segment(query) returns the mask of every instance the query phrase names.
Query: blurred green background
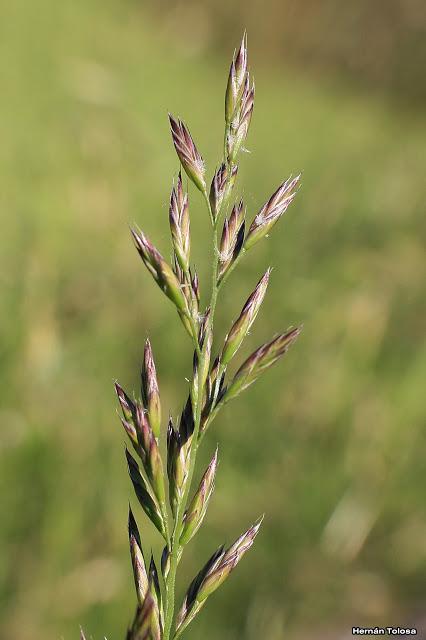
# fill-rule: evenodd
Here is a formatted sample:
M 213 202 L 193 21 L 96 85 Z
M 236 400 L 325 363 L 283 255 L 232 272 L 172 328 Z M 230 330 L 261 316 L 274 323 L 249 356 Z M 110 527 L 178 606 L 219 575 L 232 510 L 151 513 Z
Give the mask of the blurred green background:
M 219 307 L 218 334 L 221 338 L 266 266 L 275 266 L 267 299 L 241 355 L 289 325 L 304 322 L 304 333 L 284 361 L 223 412 L 204 443 L 204 462 L 219 442 L 221 460 L 216 491 L 203 529 L 189 546 L 181 572 L 180 593 L 216 545 L 231 541 L 264 511 L 267 519 L 254 548 L 193 624 L 187 637 L 209 640 L 341 638 L 355 625 L 421 623 L 425 591 L 426 519 L 424 510 L 425 470 L 425 256 L 422 236 L 425 231 L 425 9 L 423 1 L 251 0 L 245 3 L 114 0 L 37 1 L 14 0 L 0 7 L 0 212 L 1 359 L 0 364 L 0 638 L 21 640 L 76 639 L 80 623 L 93 638 L 122 638 L 135 606 L 126 535 L 127 502 L 131 492 L 123 455 L 124 437 L 117 418 L 112 382 L 116 377 L 128 388 L 137 390 L 143 340 L 149 334 L 157 361 L 164 412 L 177 414 L 185 397 L 190 364 L 189 343 L 173 309 L 150 280 L 130 242 L 127 224 L 136 221 L 169 256 L 167 205 L 172 178 L 179 168 L 168 133 L 167 109 L 187 120 L 211 174 L 221 153 L 224 90 L 231 56 L 244 28 L 248 28 L 250 64 L 256 80 L 256 106 L 246 154 L 241 164 L 240 185 L 251 218 L 282 179 L 303 169 L 303 189 L 268 241 L 259 244 L 229 281 Z M 191 189 L 194 259 L 203 280 L 208 273 L 207 218 L 199 196 Z M 158 541 L 137 509 L 143 539 L 158 552 Z

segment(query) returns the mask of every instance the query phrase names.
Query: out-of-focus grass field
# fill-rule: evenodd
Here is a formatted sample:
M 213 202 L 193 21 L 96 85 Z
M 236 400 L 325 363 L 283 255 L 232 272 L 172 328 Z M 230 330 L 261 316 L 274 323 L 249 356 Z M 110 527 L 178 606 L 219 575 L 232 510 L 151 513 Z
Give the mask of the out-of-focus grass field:
M 114 410 L 113 378 L 136 390 L 143 341 L 149 333 L 156 356 L 165 415 L 178 412 L 185 397 L 190 364 L 189 343 L 173 309 L 150 280 L 131 244 L 127 224 L 135 221 L 151 235 L 162 252 L 169 256 L 167 204 L 172 178 L 179 168 L 168 133 L 167 109 L 187 120 L 211 174 L 221 152 L 224 89 L 232 48 L 242 34 L 236 32 L 227 51 L 199 49 L 176 13 L 167 32 L 139 3 L 95 0 L 66 2 L 16 0 L 2 5 L 0 32 L 0 212 L 1 359 L 0 364 L 0 638 L 21 640 L 76 639 L 80 622 L 92 638 L 122 639 L 135 605 L 126 536 L 127 501 L 131 494 L 123 453 L 124 437 Z M 387 100 L 329 81 L 311 80 L 263 57 L 260 45 L 250 52 L 256 83 L 256 107 L 240 180 L 250 218 L 286 175 L 304 170 L 302 191 L 270 238 L 250 253 L 228 283 L 220 304 L 217 328 L 222 336 L 266 266 L 274 266 L 269 293 L 242 355 L 290 324 L 305 323 L 302 337 L 283 362 L 222 413 L 204 442 L 204 462 L 219 442 L 220 462 L 217 486 L 204 527 L 191 544 L 181 570 L 181 591 L 216 546 L 231 541 L 263 511 L 267 517 L 255 547 L 194 623 L 187 637 L 207 640 L 309 638 L 358 625 L 411 623 L 423 605 L 426 529 L 424 498 L 426 345 L 425 340 L 424 168 L 426 128 L 418 110 L 392 108 Z M 202 278 L 208 273 L 207 217 L 197 193 L 190 189 L 194 256 Z M 143 538 L 157 553 L 159 545 L 140 510 L 136 511 Z

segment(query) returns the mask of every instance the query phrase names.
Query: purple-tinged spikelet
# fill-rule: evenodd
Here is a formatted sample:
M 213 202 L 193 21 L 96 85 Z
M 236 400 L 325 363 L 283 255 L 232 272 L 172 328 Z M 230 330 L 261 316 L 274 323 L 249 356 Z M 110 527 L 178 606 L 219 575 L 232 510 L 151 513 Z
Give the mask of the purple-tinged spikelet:
M 160 504 L 165 504 L 165 490 L 163 472 L 163 465 L 157 440 L 152 430 L 148 417 L 143 408 L 139 404 L 137 412 L 137 431 L 139 448 L 138 451 L 142 461 L 144 469 L 149 480 L 154 493 Z
M 161 640 L 161 634 L 155 621 L 156 614 L 154 598 L 150 592 L 148 592 L 142 604 L 138 606 L 138 607 L 134 621 L 131 627 L 128 631 L 126 640 Z
M 216 171 L 213 178 L 210 189 L 209 200 L 214 221 L 217 219 L 221 210 L 225 195 L 231 191 L 234 185 L 238 171 L 238 166 L 236 165 L 231 168 L 231 174 L 228 180 L 228 169 L 225 163 L 222 163 Z
M 247 250 L 253 246 L 262 238 L 266 236 L 279 219 L 285 212 L 293 200 L 296 194 L 295 190 L 300 181 L 301 176 L 300 174 L 294 178 L 290 178 L 282 183 L 261 209 L 254 219 L 250 227 L 243 247 Z
M 129 474 L 132 481 L 135 493 L 143 509 L 148 517 L 161 534 L 165 537 L 165 530 L 162 515 L 158 504 L 151 494 L 147 483 L 141 472 L 137 463 L 126 447 L 126 455 L 128 466 Z
M 195 578 L 189 587 L 182 607 L 178 615 L 177 622 L 177 630 L 179 634 L 186 628 L 205 603 L 206 599 L 220 586 L 229 575 L 252 545 L 261 525 L 263 518 L 261 518 L 243 534 L 225 551 L 222 546 L 214 553 L 203 568 Z
M 188 408 L 188 401 L 180 419 L 179 429 L 175 429 L 171 417 L 169 421 L 167 436 L 167 470 L 169 482 L 169 500 L 173 515 L 175 516 L 177 508 L 184 492 L 189 470 L 189 460 L 192 437 L 193 425 L 190 424 L 189 411 L 192 415 L 192 408 Z
M 155 437 L 158 439 L 160 434 L 161 420 L 161 408 L 159 390 L 155 365 L 151 345 L 147 338 L 144 349 L 144 355 L 141 376 L 141 384 L 142 400 L 147 411 L 150 426 Z
M 204 162 L 187 127 L 180 119 L 176 119 L 169 113 L 169 119 L 172 137 L 176 152 L 183 167 L 188 176 L 200 191 L 204 192 L 206 187 L 204 175 L 205 175 L 205 169 Z
M 231 122 L 238 104 L 239 97 L 245 80 L 247 69 L 247 36 L 245 32 L 239 49 L 235 54 L 231 63 L 225 97 L 225 120 L 228 124 Z
M 242 42 L 238 51 L 234 56 L 231 65 L 225 97 L 225 119 L 227 127 L 226 143 L 227 157 L 228 163 L 232 166 L 240 149 L 247 136 L 252 116 L 254 105 L 254 93 L 255 95 L 254 83 L 251 83 L 247 65 L 247 39 L 245 33 Z
M 208 504 L 214 489 L 214 484 L 217 465 L 217 459 L 218 449 L 215 453 L 201 480 L 200 484 L 191 501 L 184 515 L 184 522 L 182 534 L 180 540 L 180 545 L 185 545 L 191 540 L 198 530 L 204 519 L 207 510 Z
M 225 397 L 226 401 L 236 396 L 251 385 L 257 379 L 260 374 L 271 366 L 281 357 L 285 354 L 300 334 L 301 328 L 294 328 L 283 334 L 279 335 L 271 341 L 261 346 L 253 353 L 249 357 L 240 367 L 234 377 L 226 392 Z
M 227 146 L 228 160 L 232 165 L 247 136 L 251 121 L 254 107 L 254 102 L 255 90 L 254 83 L 250 84 L 250 78 L 247 72 L 243 90 L 236 115 L 231 123 L 230 130 L 227 139 Z
M 184 193 L 182 183 L 181 174 L 179 173 L 176 185 L 172 189 L 170 198 L 169 213 L 169 219 L 173 248 L 177 259 L 184 272 L 189 271 L 190 247 L 190 224 L 188 200 L 188 194 Z
M 137 597 L 140 605 L 142 605 L 144 601 L 149 588 L 148 579 L 139 532 L 137 525 L 130 507 L 129 508 L 128 523 L 129 545 Z
M 129 397 L 122 388 L 117 381 L 114 384 L 116 393 L 122 410 L 124 419 L 129 421 L 133 421 L 136 416 L 136 405 Z
M 242 199 L 232 208 L 229 218 L 225 218 L 219 249 L 219 259 L 218 282 L 220 282 L 226 272 L 239 255 L 244 242 L 245 224 L 245 209 Z
M 220 359 L 223 366 L 227 365 L 236 353 L 255 320 L 265 295 L 268 286 L 271 269 L 268 269 L 259 281 L 244 305 L 240 315 L 231 328 L 225 339 L 225 342 Z
M 187 312 L 187 304 L 179 282 L 175 274 L 170 266 L 164 259 L 160 253 L 149 240 L 143 232 L 131 228 L 131 231 L 137 250 L 145 265 L 159 286 L 181 313 Z

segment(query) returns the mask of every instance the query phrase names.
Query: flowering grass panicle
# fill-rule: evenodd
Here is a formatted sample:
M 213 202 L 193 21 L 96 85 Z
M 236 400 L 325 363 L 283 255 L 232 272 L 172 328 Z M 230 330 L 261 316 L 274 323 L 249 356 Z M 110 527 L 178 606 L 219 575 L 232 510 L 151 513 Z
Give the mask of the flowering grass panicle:
M 171 640 L 180 637 L 205 604 L 212 593 L 220 587 L 252 545 L 261 525 L 261 517 L 229 547 L 220 546 L 191 582 L 177 614 L 175 598 L 176 574 L 184 549 L 201 528 L 213 494 L 218 464 L 218 449 L 214 453 L 197 488 L 193 491 L 192 484 L 198 450 L 207 430 L 223 405 L 246 389 L 267 369 L 283 356 L 299 335 L 301 328 L 290 328 L 264 343 L 242 363 L 229 380 L 226 371 L 240 349 L 259 312 L 266 293 L 271 273 L 269 267 L 260 279 L 225 336 L 217 355 L 212 354 L 215 311 L 220 291 L 239 262 L 256 243 L 266 237 L 294 199 L 301 176 L 284 181 L 255 216 L 246 233 L 246 209 L 243 200 L 233 202 L 232 195 L 238 171 L 238 158 L 248 134 L 254 106 L 254 87 L 248 71 L 247 40 L 245 35 L 232 60 L 225 95 L 225 124 L 223 156 L 207 190 L 205 163 L 187 127 L 180 119 L 169 115 L 172 138 L 181 166 L 190 180 L 201 193 L 212 227 L 212 283 L 208 303 L 201 308 L 199 276 L 191 266 L 189 198 L 179 172 L 171 191 L 169 212 L 172 252 L 172 259 L 169 264 L 143 232 L 135 228 L 131 230 L 135 246 L 147 270 L 175 307 L 192 343 L 193 373 L 179 420 L 169 419 L 167 428 L 163 427 L 159 387 L 153 352 L 149 340 L 145 345 L 141 373 L 141 399 L 132 399 L 116 381 L 115 388 L 122 414 L 121 421 L 134 453 L 125 451 L 130 478 L 143 511 L 162 537 L 164 546 L 158 569 L 152 554 L 148 562 L 143 550 L 143 542 L 133 512 L 129 509 L 128 527 L 130 552 L 137 598 L 136 614 L 126 636 L 127 640 Z M 167 461 L 163 463 L 161 452 L 162 438 L 166 440 Z

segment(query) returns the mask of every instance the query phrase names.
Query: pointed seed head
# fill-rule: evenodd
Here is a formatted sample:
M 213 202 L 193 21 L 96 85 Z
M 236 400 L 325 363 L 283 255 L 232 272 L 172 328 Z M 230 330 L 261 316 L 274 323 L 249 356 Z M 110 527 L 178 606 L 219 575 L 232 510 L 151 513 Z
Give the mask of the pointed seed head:
M 180 542 L 182 546 L 187 544 L 194 536 L 200 527 L 204 519 L 207 510 L 208 504 L 214 489 L 214 485 L 217 466 L 217 459 L 218 451 L 217 449 L 200 482 L 199 486 L 192 499 L 184 515 L 184 524 Z
M 135 418 L 136 410 L 135 403 L 131 400 L 119 383 L 116 381 L 114 384 L 117 397 L 119 401 L 125 420 L 131 421 Z
M 155 363 L 150 342 L 147 338 L 145 345 L 143 362 L 141 374 L 141 382 L 142 400 L 147 410 L 149 422 L 152 430 L 156 438 L 160 436 L 161 416 L 161 408 L 159 391 Z
M 202 601 L 206 598 L 218 588 L 233 570 L 244 555 L 251 547 L 262 523 L 263 518 L 251 527 L 241 536 L 237 540 L 233 545 L 227 549 L 217 564 L 204 579 L 197 594 L 197 600 Z
M 249 357 L 241 366 L 238 370 L 226 391 L 225 398 L 226 401 L 237 396 L 241 392 L 250 386 L 259 376 L 264 371 L 270 367 L 281 357 L 285 354 L 300 334 L 301 328 L 296 328 L 290 330 L 284 334 L 279 335 L 271 341 L 261 346 L 253 353 Z
M 204 192 L 206 187 L 204 175 L 205 171 L 204 162 L 196 147 L 192 137 L 187 127 L 180 119 L 176 119 L 169 113 L 169 119 L 172 137 L 176 152 L 183 167 L 188 176 L 200 191 Z
M 231 64 L 227 85 L 225 97 L 225 120 L 227 124 L 231 123 L 236 110 L 237 110 L 241 91 L 244 83 L 247 70 L 247 37 L 245 32 L 240 46 L 238 52 L 235 52 Z
M 143 466 L 157 500 L 161 504 L 165 504 L 165 490 L 163 472 L 163 466 L 158 444 L 147 416 L 143 409 L 139 404 L 137 414 L 138 452 L 142 460 Z
M 178 615 L 177 622 L 177 629 L 180 633 L 186 628 L 205 603 L 206 599 L 221 585 L 252 545 L 261 525 L 262 519 L 260 519 L 232 544 L 225 552 L 222 546 L 216 551 L 192 582 L 189 587 L 182 607 Z
M 169 483 L 169 500 L 173 515 L 175 516 L 179 503 L 182 499 L 189 470 L 189 455 L 192 438 L 191 427 L 188 423 L 187 412 L 186 407 L 182 413 L 179 428 L 176 430 L 171 419 L 169 421 L 167 437 L 167 471 Z
M 300 181 L 301 176 L 300 174 L 294 178 L 290 178 L 282 183 L 261 209 L 254 219 L 250 227 L 243 247 L 247 250 L 256 244 L 261 238 L 265 237 L 280 218 L 285 212 L 293 200 L 296 194 L 295 190 Z
M 155 621 L 156 616 L 155 603 L 154 599 L 151 593 L 148 591 L 143 604 L 138 607 L 137 613 L 131 629 L 129 631 L 127 635 L 127 640 L 161 640 L 161 633 Z
M 145 265 L 159 286 L 170 300 L 175 304 L 179 311 L 185 313 L 187 308 L 185 297 L 182 291 L 181 286 L 176 276 L 170 266 L 148 239 L 143 232 L 131 228 L 131 231 L 137 250 Z
M 239 317 L 231 328 L 226 337 L 224 347 L 220 358 L 223 365 L 227 365 L 236 353 L 255 320 L 264 298 L 268 286 L 270 274 L 270 269 L 268 269 L 256 285 L 256 287 L 245 303 Z
M 128 528 L 130 551 L 133 571 L 136 590 L 139 604 L 142 605 L 148 591 L 148 577 L 145 564 L 139 532 L 137 525 L 130 507 L 129 508 Z
M 161 534 L 165 537 L 164 525 L 161 513 L 157 503 L 151 495 L 147 484 L 142 474 L 136 461 L 126 448 L 126 455 L 129 473 L 136 495 L 143 509 L 148 517 Z
M 229 218 L 225 219 L 220 243 L 219 264 L 219 268 L 218 281 L 220 282 L 228 269 L 237 258 L 243 245 L 245 229 L 245 210 L 243 200 L 240 200 L 232 209 Z
M 180 266 L 185 273 L 189 268 L 190 250 L 190 224 L 188 200 L 188 196 L 183 190 L 181 175 L 179 171 L 177 183 L 172 189 L 169 208 L 169 219 L 173 248 L 177 259 Z

